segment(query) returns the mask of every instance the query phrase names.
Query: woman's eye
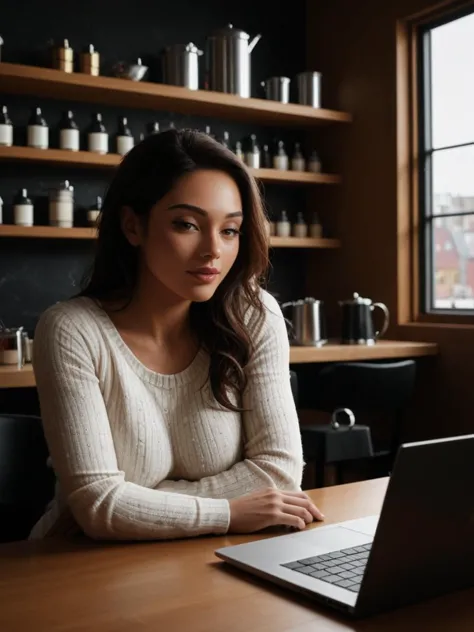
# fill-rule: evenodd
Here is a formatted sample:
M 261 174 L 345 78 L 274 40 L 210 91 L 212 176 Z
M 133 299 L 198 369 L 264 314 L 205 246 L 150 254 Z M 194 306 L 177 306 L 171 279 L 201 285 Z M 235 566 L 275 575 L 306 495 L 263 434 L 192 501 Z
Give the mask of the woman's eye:
M 229 229 L 224 229 L 223 233 L 227 236 L 231 236 L 232 237 L 240 235 L 240 231 L 238 229 L 228 228 Z
M 182 221 L 174 221 L 173 224 L 174 225 L 180 229 L 184 231 L 187 231 L 198 230 L 198 227 L 194 224 L 190 222 Z

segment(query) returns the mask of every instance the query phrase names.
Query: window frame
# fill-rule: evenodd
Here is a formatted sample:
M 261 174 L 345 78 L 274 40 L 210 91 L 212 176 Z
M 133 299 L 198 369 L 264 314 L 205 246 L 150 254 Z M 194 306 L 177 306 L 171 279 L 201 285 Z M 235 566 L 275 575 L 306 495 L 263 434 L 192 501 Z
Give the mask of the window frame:
M 428 73 L 421 73 L 421 62 L 430 63 L 422 53 L 427 40 L 423 35 L 432 29 L 474 12 L 474 0 L 450 1 L 438 5 L 433 9 L 416 14 L 397 23 L 397 114 L 398 220 L 397 224 L 398 236 L 398 321 L 400 325 L 418 323 L 449 325 L 474 325 L 474 310 L 440 310 L 424 311 L 424 297 L 428 283 L 427 266 L 432 260 L 432 242 L 427 243 L 427 222 L 426 215 L 427 195 L 431 196 L 431 168 L 425 176 L 424 164 L 427 128 L 426 111 L 424 107 L 431 94 L 424 84 Z

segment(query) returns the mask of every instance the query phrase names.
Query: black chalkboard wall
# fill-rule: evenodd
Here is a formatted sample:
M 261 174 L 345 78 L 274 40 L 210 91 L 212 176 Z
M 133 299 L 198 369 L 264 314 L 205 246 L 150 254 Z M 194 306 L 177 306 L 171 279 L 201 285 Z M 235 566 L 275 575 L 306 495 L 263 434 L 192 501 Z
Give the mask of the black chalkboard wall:
M 43 66 L 48 39 L 68 38 L 75 51 L 92 42 L 100 53 L 103 75 L 117 59 L 132 60 L 139 56 L 151 67 L 151 78 L 159 79 L 159 54 L 165 45 L 192 41 L 203 48 L 206 36 L 215 29 L 231 23 L 253 35 L 261 32 L 262 38 L 252 54 L 252 95 L 261 95 L 259 82 L 272 75 L 293 76 L 305 68 L 305 0 L 295 0 L 283 16 L 272 0 L 241 0 L 235 3 L 207 0 L 198 3 L 190 0 L 162 1 L 86 0 L 71 7 L 60 0 L 30 0 L 24 3 L 6 2 L 2 8 L 1 35 L 5 39 L 2 60 Z M 90 261 L 93 244 L 87 241 L 16 239 L 1 238 L 0 243 L 0 317 L 7 326 L 23 325 L 31 334 L 42 311 L 50 305 L 75 293 Z M 203 129 L 208 123 L 216 134 L 228 129 L 233 142 L 255 132 L 262 143 L 280 137 L 287 141 L 290 148 L 299 135 L 298 131 L 272 129 L 255 125 L 184 116 L 168 112 L 120 109 L 94 104 L 63 102 L 0 93 L 0 104 L 7 104 L 15 127 L 15 144 L 25 144 L 26 124 L 32 107 L 40 105 L 51 129 L 51 146 L 57 146 L 57 126 L 62 111 L 71 108 L 82 131 L 87 126 L 92 112 L 101 111 L 110 135 L 115 133 L 118 115 L 127 115 L 136 140 L 148 121 L 156 118 L 164 129 L 172 120 L 177 127 L 195 127 Z M 12 223 L 12 197 L 21 187 L 26 187 L 35 204 L 35 223 L 47 223 L 47 191 L 65 177 L 75 185 L 76 224 L 84 224 L 84 211 L 107 186 L 107 172 L 64 167 L 1 163 L 0 168 L 0 195 L 4 201 L 4 223 Z M 299 297 L 303 292 L 303 271 L 304 253 L 296 251 L 277 251 L 272 256 L 273 270 L 269 287 L 283 299 Z M 269 211 L 274 215 L 284 208 L 292 215 L 304 207 L 305 193 L 296 187 L 267 184 L 265 194 Z
M 83 1 L 73 6 L 58 0 L 30 0 L 24 3 L 6 2 L 2 8 L 1 35 L 4 39 L 2 61 L 44 66 L 48 40 L 68 38 L 75 51 L 92 42 L 100 53 L 102 74 L 110 74 L 110 66 L 119 59 L 132 60 L 139 56 L 151 67 L 151 79 L 160 80 L 159 55 L 165 45 L 193 41 L 203 49 L 206 36 L 215 29 L 231 23 L 253 35 L 261 32 L 262 38 L 252 54 L 252 95 L 261 95 L 260 81 L 272 75 L 294 76 L 305 68 L 305 0 L 294 0 L 283 16 L 272 0 L 241 0 L 237 2 L 176 0 L 172 2 L 141 0 L 130 1 L 120 0 Z M 0 319 L 8 326 L 23 325 L 32 336 L 39 316 L 45 308 L 77 292 L 84 273 L 90 264 L 93 243 L 86 241 L 0 238 Z M 50 128 L 50 144 L 57 147 L 57 125 L 63 110 L 72 109 L 81 130 L 85 129 L 93 112 L 101 111 L 111 138 L 111 149 L 119 115 L 127 116 L 136 140 L 149 121 L 156 119 L 164 129 L 172 120 L 177 127 L 193 127 L 202 129 L 209 124 L 216 135 L 228 129 L 233 143 L 255 132 L 261 143 L 283 138 L 290 148 L 295 140 L 301 139 L 301 131 L 272 129 L 255 125 L 192 117 L 167 112 L 109 107 L 96 104 L 64 102 L 5 94 L 0 91 L 0 104 L 7 104 L 15 129 L 14 144 L 25 145 L 26 125 L 32 107 L 40 105 Z M 4 223 L 12 223 L 12 198 L 20 188 L 26 187 L 35 204 L 35 223 L 47 224 L 47 190 L 68 178 L 75 187 L 76 224 L 84 226 L 85 210 L 107 187 L 107 172 L 64 167 L 0 163 L 0 195 L 4 201 Z M 299 297 L 304 293 L 304 252 L 279 250 L 273 253 L 270 288 L 282 300 Z M 267 185 L 265 191 L 266 202 L 272 216 L 285 207 L 291 216 L 304 207 L 305 193 L 297 187 Z M 5 401 L 6 392 L 0 393 L 0 401 Z

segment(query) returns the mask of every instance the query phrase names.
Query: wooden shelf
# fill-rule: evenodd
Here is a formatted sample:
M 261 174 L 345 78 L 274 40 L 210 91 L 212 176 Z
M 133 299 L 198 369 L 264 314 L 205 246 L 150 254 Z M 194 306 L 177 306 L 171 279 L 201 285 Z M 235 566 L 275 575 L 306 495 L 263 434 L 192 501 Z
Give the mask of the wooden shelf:
M 96 229 L 87 227 L 62 228 L 51 226 L 21 226 L 4 224 L 0 226 L 0 237 L 27 238 L 65 239 L 94 239 L 96 236 Z
M 96 236 L 96 229 L 87 227 L 61 228 L 49 226 L 36 226 L 28 227 L 4 224 L 0 226 L 0 237 L 24 238 L 65 239 L 94 239 Z M 299 238 L 291 237 L 287 238 L 275 237 L 271 237 L 270 243 L 272 247 L 279 248 L 329 248 L 331 249 L 340 247 L 340 242 L 336 239 L 327 239 Z
M 325 109 L 319 109 L 296 104 L 283 104 L 275 101 L 251 98 L 247 99 L 233 95 L 203 90 L 190 90 L 186 88 L 148 82 L 138 82 L 112 77 L 97 77 L 80 73 L 67 73 L 54 69 L 6 63 L 0 63 L 0 91 L 9 93 L 103 104 L 136 108 L 172 111 L 182 113 L 259 123 L 265 125 L 312 127 L 317 125 L 338 122 L 351 122 L 351 116 L 347 113 Z
M 8 147 L 0 146 L 0 161 L 6 161 L 28 163 L 35 163 L 39 162 L 62 166 L 67 165 L 72 167 L 89 168 L 113 168 L 119 165 L 122 158 L 119 154 L 109 154 L 103 155 L 86 151 L 79 151 L 75 152 L 58 149 L 50 149 L 44 150 L 27 147 L 17 146 Z M 274 169 L 250 169 L 252 175 L 263 182 L 302 185 L 331 184 L 338 184 L 342 181 L 338 174 L 330 174 L 290 171 L 282 171 Z
M 341 243 L 339 239 L 321 238 L 314 238 L 308 237 L 304 238 L 292 237 L 281 237 L 273 236 L 270 238 L 271 246 L 277 248 L 327 248 L 332 249 L 341 247 Z
M 109 154 L 103 155 L 86 151 L 79 151 L 75 152 L 58 149 L 48 149 L 44 150 L 29 147 L 17 146 L 5 147 L 7 146 L 0 146 L 0 160 L 6 162 L 36 163 L 40 162 L 58 166 L 64 165 L 69 166 L 91 168 L 112 168 L 117 166 L 120 162 L 121 156 L 114 154 Z
M 380 340 L 374 346 L 352 345 L 345 345 L 335 342 L 327 344 L 319 348 L 311 347 L 300 347 L 292 346 L 290 350 L 290 363 L 314 363 L 356 361 L 398 358 L 408 358 L 437 355 L 439 347 L 434 343 L 425 343 L 406 341 Z
M 410 358 L 436 355 L 439 347 L 433 343 L 424 343 L 405 341 L 396 341 L 384 340 L 371 347 L 354 345 L 329 344 L 321 348 L 305 347 L 290 347 L 290 362 L 294 364 L 301 363 L 320 363 L 340 361 L 354 361 L 380 359 Z M 35 380 L 32 365 L 28 363 L 23 369 L 19 370 L 14 367 L 6 366 L 0 366 L 0 388 L 35 387 Z

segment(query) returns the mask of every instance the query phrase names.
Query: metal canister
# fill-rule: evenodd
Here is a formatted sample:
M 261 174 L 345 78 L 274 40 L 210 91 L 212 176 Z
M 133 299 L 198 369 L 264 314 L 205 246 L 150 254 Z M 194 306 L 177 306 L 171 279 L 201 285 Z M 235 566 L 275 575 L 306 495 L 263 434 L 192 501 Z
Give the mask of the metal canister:
M 289 103 L 289 98 L 290 78 L 286 77 L 271 77 L 260 83 L 263 88 L 264 88 L 266 99 L 277 101 L 285 104 Z
M 97 76 L 100 74 L 100 54 L 97 52 L 92 44 L 91 44 L 84 48 L 80 55 L 80 72 L 83 73 L 92 75 Z
M 7 329 L 9 328 L 0 329 L 0 365 L 16 365 L 19 369 L 23 367 L 26 359 L 26 345 L 27 335 L 23 328 L 23 327 Z
M 297 74 L 298 96 L 298 103 L 316 108 L 321 108 L 321 73 L 318 72 L 308 71 Z
M 164 81 L 166 84 L 180 86 L 195 90 L 199 89 L 199 58 L 204 52 L 200 50 L 191 42 L 185 45 L 180 44 L 169 46 L 165 49 L 162 59 Z
M 262 36 L 257 34 L 249 43 L 249 35 L 242 30 L 234 28 L 231 23 L 224 28 L 214 32 L 207 40 L 207 87 L 212 90 L 238 95 L 247 99 L 250 95 L 251 66 L 250 59 L 252 51 Z
M 53 47 L 52 58 L 53 56 L 53 68 L 66 72 L 71 73 L 74 71 L 74 52 L 72 48 L 71 48 L 67 39 L 65 39 L 61 44 Z

